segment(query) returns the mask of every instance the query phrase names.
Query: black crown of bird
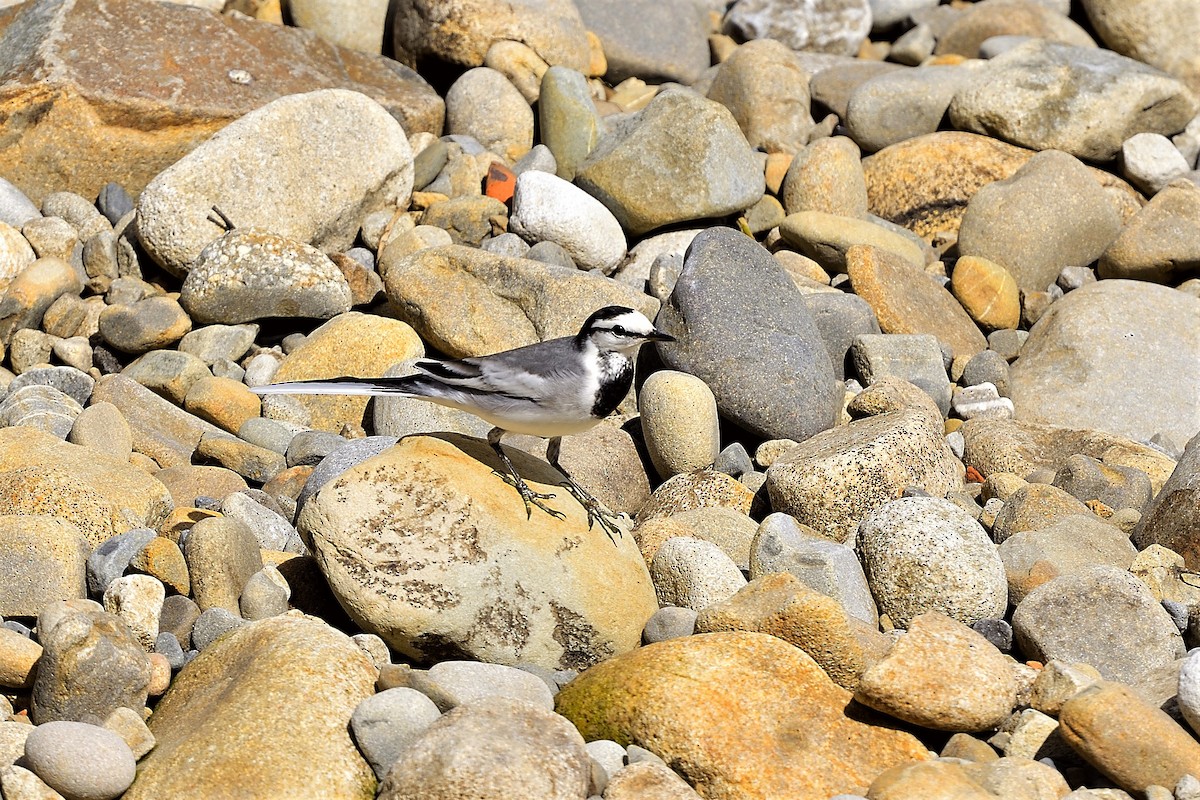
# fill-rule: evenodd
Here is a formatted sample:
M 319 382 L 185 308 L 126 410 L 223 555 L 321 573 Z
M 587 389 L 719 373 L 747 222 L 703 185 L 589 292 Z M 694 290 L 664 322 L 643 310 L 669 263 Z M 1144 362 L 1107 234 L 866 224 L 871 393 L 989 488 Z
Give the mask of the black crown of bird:
M 598 522 L 610 538 L 621 534 L 615 518 L 559 464 L 562 437 L 587 431 L 613 412 L 632 386 L 633 360 L 640 346 L 648 342 L 671 342 L 674 338 L 660 330 L 640 312 L 624 306 L 607 306 L 592 313 L 575 336 L 557 338 L 485 356 L 456 359 L 419 359 L 413 364 L 418 373 L 402 377 L 346 377 L 288 382 L 252 387 L 257 394 L 314 394 L 396 396 L 420 399 L 474 414 L 493 426 L 486 438 L 508 472 L 496 472 L 520 494 L 530 518 L 533 506 L 560 520 L 566 516 L 544 503 L 555 495 L 533 491 L 521 477 L 500 444 L 506 433 L 526 434 L 548 439 L 547 459 L 566 479 L 563 485 L 587 511 L 589 528 Z

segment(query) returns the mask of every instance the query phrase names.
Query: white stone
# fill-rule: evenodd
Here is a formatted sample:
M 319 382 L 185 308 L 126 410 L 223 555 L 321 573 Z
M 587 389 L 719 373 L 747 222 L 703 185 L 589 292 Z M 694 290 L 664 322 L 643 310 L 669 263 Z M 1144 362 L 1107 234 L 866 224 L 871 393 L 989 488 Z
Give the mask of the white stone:
M 509 220 L 509 229 L 531 242 L 552 241 L 562 246 L 581 269 L 597 268 L 607 273 L 612 272 L 626 253 L 626 239 L 619 222 L 603 204 L 573 184 L 549 173 L 529 170 L 519 176 L 516 183 L 512 213 Z
M 994 384 L 987 382 L 961 388 L 955 393 L 952 402 L 953 411 L 964 420 L 979 418 L 992 419 L 1011 419 L 1014 414 L 1014 403 L 1008 398 L 1000 397 Z
M 1183 717 L 1194 731 L 1200 733 L 1200 648 L 1193 648 L 1187 655 L 1180 667 L 1178 682 L 1178 704 Z
M 1150 195 L 1155 194 L 1172 180 L 1182 176 L 1190 170 L 1189 163 L 1183 154 L 1164 134 L 1144 132 L 1136 134 L 1123 142 L 1121 151 L 1124 175 L 1137 188 Z
M 548 685 L 542 679 L 530 672 L 505 665 L 466 661 L 443 661 L 430 668 L 428 676 L 443 692 L 447 700 L 455 706 L 462 705 L 488 696 L 503 696 L 527 702 L 549 711 L 554 710 L 554 697 Z
M 729 599 L 748 582 L 730 557 L 718 546 L 706 541 L 685 537 L 673 537 L 661 545 L 650 566 L 650 572 L 660 604 L 690 608 L 698 611 L 714 603 Z
M 104 591 L 103 606 L 105 611 L 118 617 L 128 625 L 146 652 L 153 652 L 155 640 L 159 632 L 159 623 L 166 589 L 160 580 L 148 575 L 134 574 L 120 577 L 111 582 Z

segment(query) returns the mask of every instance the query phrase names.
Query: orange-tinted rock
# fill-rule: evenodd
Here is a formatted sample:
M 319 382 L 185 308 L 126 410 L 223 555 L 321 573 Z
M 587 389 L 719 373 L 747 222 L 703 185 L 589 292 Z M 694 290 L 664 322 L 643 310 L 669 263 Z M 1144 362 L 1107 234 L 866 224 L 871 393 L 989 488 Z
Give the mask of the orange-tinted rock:
M 968 358 L 988 348 L 986 339 L 957 301 L 929 275 L 888 251 L 868 246 L 854 246 L 847 252 L 847 267 L 854 292 L 867 301 L 875 312 L 883 333 L 916 334 L 931 334 L 950 345 L 956 358 Z
M 1015 329 L 1020 323 L 1020 296 L 1017 284 L 1012 275 L 1002 266 L 985 258 L 966 256 L 957 259 L 951 278 L 950 290 L 972 319 L 984 330 Z
M 653 644 L 598 664 L 564 687 L 556 698 L 557 711 L 575 723 L 587 740 L 605 738 L 652 749 L 709 800 L 824 800 L 838 793 L 862 793 L 877 775 L 895 765 L 928 759 L 928 751 L 914 736 L 880 724 L 866 709 L 850 707 L 850 693 L 833 683 L 808 655 L 777 638 L 760 633 L 732 632 L 697 635 Z
M 921 136 L 890 146 L 863 160 L 870 212 L 912 230 L 928 240 L 941 231 L 957 232 L 969 199 L 984 185 L 1011 177 L 1035 152 L 980 135 L 956 131 L 944 131 Z M 1141 207 L 1140 195 L 1127 183 L 1109 173 L 1093 169 L 1092 174 L 1108 191 L 1108 195 L 1125 220 Z
M 50 192 L 68 190 L 92 198 L 106 182 L 116 181 L 135 194 L 154 176 L 231 121 L 280 96 L 337 87 L 360 91 L 378 102 L 400 119 L 408 133 L 423 130 L 440 133 L 445 105 L 420 77 L 383 58 L 336 47 L 303 30 L 215 14 L 185 5 L 134 0 L 53 0 L 8 8 L 2 48 L 13 58 L 0 89 L 1 172 L 37 203 Z

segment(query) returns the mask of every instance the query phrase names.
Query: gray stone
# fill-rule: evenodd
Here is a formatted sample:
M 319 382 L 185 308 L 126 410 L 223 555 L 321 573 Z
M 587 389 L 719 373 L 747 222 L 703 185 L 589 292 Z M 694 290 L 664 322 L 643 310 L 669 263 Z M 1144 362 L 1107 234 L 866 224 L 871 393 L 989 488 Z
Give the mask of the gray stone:
M 388 0 L 349 0 L 289 0 L 288 12 L 294 25 L 315 32 L 322 38 L 339 46 L 377 55 L 381 52 L 388 13 Z
M 961 379 L 962 386 L 971 386 L 983 383 L 991 383 L 1001 397 L 1009 397 L 1009 376 L 1010 372 L 1008 362 L 1002 354 L 993 349 L 989 349 L 981 352 L 972 357 L 964 367 Z
M 259 326 L 255 324 L 229 325 L 213 324 L 194 329 L 183 336 L 178 345 L 179 350 L 196 356 L 207 364 L 212 365 L 222 360 L 236 361 L 242 358 L 249 350 L 258 334 Z
M 87 580 L 89 593 L 96 596 L 102 596 L 111 582 L 122 575 L 136 555 L 157 536 L 156 531 L 146 528 L 136 528 L 125 533 L 112 537 L 94 549 L 87 558 Z
M 43 648 L 31 696 L 30 715 L 36 724 L 59 720 L 81 720 L 91 715 L 103 720 L 117 707 L 124 706 L 140 713 L 146 702 L 151 675 L 150 659 L 128 626 L 118 618 L 101 610 L 98 605 L 87 601 L 71 601 L 46 605 L 38 616 L 39 638 Z
M 259 417 L 251 417 L 240 425 L 237 431 L 238 437 L 256 446 L 282 454 L 286 454 L 292 441 L 298 433 L 299 426 L 276 420 Z M 288 466 L 295 466 L 289 462 Z
M 628 78 L 635 77 L 650 83 L 676 82 L 686 84 L 694 83 L 709 66 L 708 24 L 701 6 L 691 0 L 637 0 L 616 6 L 603 0 L 575 0 L 585 27 L 599 38 L 607 62 L 606 81 L 614 86 Z
M 937 338 L 927 334 L 860 334 L 854 338 L 849 354 L 857 374 L 864 384 L 869 386 L 886 377 L 899 378 L 920 388 L 934 400 L 943 417 L 949 413 L 951 398 L 951 386 Z
M 849 614 L 873 626 L 878 626 L 878 611 L 859 559 L 852 548 L 817 536 L 811 530 L 807 532 L 789 515 L 775 512 L 763 520 L 752 543 L 749 570 L 751 580 L 773 573 L 789 572 L 808 587 L 837 600 Z
M 658 326 L 678 339 L 657 348 L 667 366 L 697 376 L 712 389 L 722 416 L 761 437 L 803 440 L 833 425 L 841 403 L 842 392 L 820 334 L 803 298 L 779 264 L 753 240 L 729 228 L 713 228 L 699 234 L 693 241 L 680 278 L 657 320 Z M 730 262 L 743 265 L 735 274 L 726 267 Z
M 291 592 L 286 580 L 274 566 L 266 565 L 263 569 L 251 576 L 242 591 L 239 601 L 240 617 L 252 621 L 280 615 L 288 611 L 288 602 Z
M 43 385 L 52 387 L 66 394 L 81 406 L 87 404 L 95 385 L 95 378 L 75 368 L 67 366 L 57 366 L 55 367 L 44 367 L 27 370 L 12 380 L 8 385 L 8 397 L 24 386 L 33 385 Z
M 937 131 L 954 95 L 971 81 L 974 71 L 967 67 L 941 65 L 884 72 L 860 84 L 849 97 L 845 121 L 849 136 L 866 152 L 875 152 L 893 144 Z
M 547 241 L 556 243 L 563 247 L 576 265 L 583 269 L 598 269 L 611 274 L 626 253 L 625 237 L 617 220 L 602 203 L 569 182 L 549 173 L 528 171 L 517 178 L 508 229 L 532 243 Z
M 592 150 L 600 138 L 601 120 L 588 89 L 588 80 L 583 74 L 567 67 L 550 67 L 541 79 L 541 95 L 538 101 L 538 117 L 542 145 L 553 154 L 554 169 L 548 170 L 564 180 L 574 180 L 576 170 Z M 527 169 L 517 175 L 531 171 Z
M 1193 438 L 1185 449 L 1176 467 L 1144 513 L 1132 536 L 1134 543 L 1143 548 L 1153 544 L 1164 546 L 1183 556 L 1190 570 L 1200 566 L 1200 438 Z
M 286 451 L 289 466 L 308 465 L 315 465 L 340 447 L 346 444 L 347 439 L 331 432 L 310 430 L 298 432 L 290 438 Z
M 195 622 L 201 612 L 196 603 L 189 597 L 182 595 L 169 595 L 164 600 L 160 618 L 160 632 L 173 634 L 182 649 L 191 648 L 191 633 Z
M 749 208 L 761 198 L 766 188 L 760 161 L 748 145 L 732 114 L 724 106 L 682 89 L 670 89 L 657 95 L 644 110 L 611 124 L 576 174 L 576 184 L 607 205 L 629 235 L 639 235 L 664 225 L 720 216 Z
M 379 779 L 383 780 L 399 758 L 441 714 L 434 702 L 417 690 L 406 687 L 396 687 L 379 692 L 359 703 L 350 719 L 350 727 L 356 743 Z
M 1013 403 L 1009 398 L 1001 397 L 996 387 L 987 381 L 979 384 L 962 387 L 955 391 L 952 403 L 953 412 L 963 420 L 979 418 L 1013 418 Z
M 866 0 L 843 0 L 815 5 L 800 5 L 784 0 L 741 0 L 733 4 L 725 18 L 725 30 L 741 40 L 764 38 L 778 39 L 792 49 L 853 56 L 871 29 L 871 6 Z
M 1185 653 L 1182 637 L 1170 617 L 1145 584 L 1124 570 L 1115 567 L 1097 566 L 1076 573 L 1058 577 L 1034 589 L 1017 607 L 1012 618 L 1016 640 L 1024 653 L 1045 663 L 1052 659 L 1072 663 L 1085 662 L 1097 669 L 1104 678 L 1136 686 L 1147 673 L 1170 664 Z
M 258 542 L 251 530 L 241 522 L 223 517 L 208 517 L 202 519 L 192 527 L 182 548 L 189 568 L 194 599 L 202 610 L 219 607 L 236 614 L 239 610 L 239 598 L 247 582 L 263 565 Z
M 1152 488 L 1149 477 L 1140 470 L 1128 467 L 1105 465 L 1098 460 L 1083 454 L 1078 454 L 1069 458 L 1055 475 L 1054 484 L 1083 501 L 1098 500 L 1114 510 L 1133 508 L 1141 513 L 1152 497 Z
M 1097 182 L 1089 168 L 1072 156 L 1055 150 L 1034 155 L 1007 180 L 995 181 L 981 188 L 969 201 L 959 230 L 958 247 L 962 255 L 984 258 L 1005 267 L 1024 291 L 1044 291 L 1054 283 L 1064 264 L 1087 265 L 1099 258 L 1121 231 L 1122 218 L 1108 198 L 1108 191 Z
M 695 609 L 673 606 L 665 606 L 657 611 L 647 622 L 643 632 L 643 639 L 646 644 L 650 644 L 676 638 L 692 635 L 695 631 L 698 613 Z
M 225 517 L 242 523 L 253 535 L 262 549 L 295 552 L 288 549 L 295 546 L 294 540 L 298 539 L 298 535 L 290 522 L 274 511 L 257 502 L 247 494 L 240 492 L 235 492 L 225 497 L 222 503 L 222 512 Z
M 43 216 L 37 207 L 16 185 L 5 179 L 0 179 L 0 221 L 15 228 L 20 229 L 26 222 Z
M 840 292 L 807 294 L 805 301 L 820 332 L 832 362 L 835 378 L 840 381 L 845 379 L 852 346 L 859 335 L 880 334 L 879 324 L 874 311 L 866 301 L 856 295 Z
M 128 745 L 118 734 L 97 725 L 70 721 L 50 721 L 35 727 L 26 740 L 24 764 L 49 786 L 63 796 L 72 800 L 105 800 L 118 797 L 132 784 L 136 773 L 136 761 Z
M 650 572 L 660 604 L 689 608 L 698 611 L 714 603 L 729 599 L 746 585 L 746 579 L 731 558 L 717 545 L 707 541 L 686 537 L 672 537 L 659 547 L 650 565 Z
M 1170 139 L 1160 133 L 1145 132 L 1133 135 L 1121 144 L 1121 161 L 1125 178 L 1138 189 L 1149 196 L 1157 193 L 1173 180 L 1183 176 L 1191 170 L 1191 165 Z
M 198 255 L 221 231 L 207 220 L 215 204 L 238 226 L 262 225 L 278 236 L 337 251 L 352 245 L 363 216 L 379 208 L 407 205 L 413 179 L 412 154 L 403 127 L 381 106 L 361 93 L 336 89 L 284 96 L 236 120 L 154 178 L 138 198 L 138 237 L 149 255 L 171 272 L 183 275 Z M 243 170 L 237 165 L 256 163 L 256 170 Z
M 989 61 L 971 85 L 956 94 L 949 108 L 950 121 L 958 130 L 973 131 L 1037 150 L 1058 149 L 1092 161 L 1108 161 L 1118 153 L 1123 142 L 1135 133 L 1156 132 L 1168 135 L 1178 132 L 1196 115 L 1197 99 L 1183 83 L 1151 67 L 1104 49 L 1068 46 L 1034 39 Z
M 213 607 L 202 612 L 197 619 L 193 627 L 192 636 L 192 644 L 198 650 L 204 650 L 222 635 L 246 624 L 244 620 L 236 614 L 223 608 Z
M 579 732 L 564 718 L 521 701 L 504 698 L 488 698 L 452 710 L 430 725 L 404 752 L 404 756 L 380 786 L 379 800 L 399 800 L 419 794 L 448 798 L 473 791 L 484 781 L 499 796 L 526 796 L 557 800 L 573 800 L 586 796 L 591 766 Z
M 1054 304 L 1034 327 L 1011 372 L 1012 397 L 1018 419 L 1070 427 L 1096 429 L 1143 441 L 1159 433 L 1184 442 L 1200 431 L 1200 399 L 1195 390 L 1195 376 L 1200 373 L 1200 298 L 1144 282 L 1105 279 L 1072 292 Z
M 562 246 L 553 241 L 543 240 L 530 247 L 526 253 L 525 258 L 554 266 L 570 268 L 581 268 L 583 265 L 577 265 L 569 252 Z
M 451 661 L 438 662 L 429 669 L 426 677 L 438 687 L 444 706 L 443 710 L 472 703 L 487 697 L 503 697 L 524 702 L 551 712 L 554 707 L 553 693 L 543 680 L 530 672 L 510 666 L 467 661 Z
M 909 497 L 893 501 L 871 512 L 859 525 L 857 547 L 860 552 L 872 591 L 882 613 L 887 613 L 897 626 L 905 627 L 915 618 L 928 611 L 938 611 L 967 625 L 989 618 L 1003 617 L 1007 604 L 1007 585 L 1003 566 L 995 547 L 983 529 L 970 515 L 948 500 L 930 497 Z
M 154 652 L 165 657 L 172 670 L 180 670 L 187 662 L 186 655 L 178 639 L 174 633 L 164 631 L 159 633 L 155 640 Z
M 37 428 L 65 440 L 68 436 L 83 409 L 75 400 L 52 386 L 31 384 L 9 392 L 0 403 L 0 426 L 24 426 Z

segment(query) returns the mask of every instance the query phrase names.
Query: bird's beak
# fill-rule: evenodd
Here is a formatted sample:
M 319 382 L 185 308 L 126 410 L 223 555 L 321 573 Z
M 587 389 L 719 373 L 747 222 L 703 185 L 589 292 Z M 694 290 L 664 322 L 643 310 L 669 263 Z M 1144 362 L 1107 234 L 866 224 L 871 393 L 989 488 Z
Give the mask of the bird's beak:
M 676 341 L 676 338 L 656 328 L 649 334 L 647 338 L 653 341 L 670 342 Z

